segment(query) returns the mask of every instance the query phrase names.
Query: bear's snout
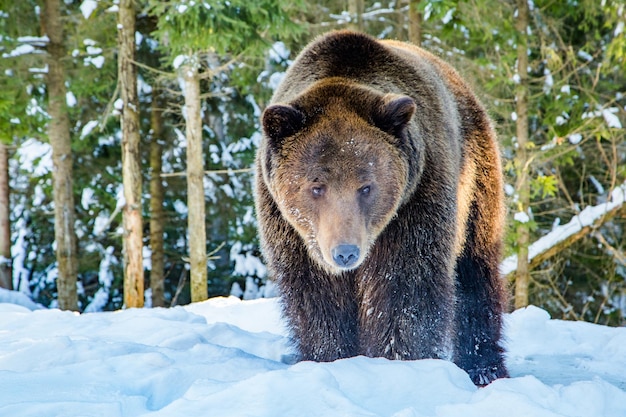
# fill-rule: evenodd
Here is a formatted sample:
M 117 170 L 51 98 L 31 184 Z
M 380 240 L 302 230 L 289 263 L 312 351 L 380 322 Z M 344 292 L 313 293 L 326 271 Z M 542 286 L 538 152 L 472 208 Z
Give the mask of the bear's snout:
M 360 249 L 357 245 L 347 244 L 339 244 L 332 249 L 331 253 L 334 261 L 339 267 L 344 268 L 349 268 L 354 265 L 355 265 L 359 258 L 360 253 Z

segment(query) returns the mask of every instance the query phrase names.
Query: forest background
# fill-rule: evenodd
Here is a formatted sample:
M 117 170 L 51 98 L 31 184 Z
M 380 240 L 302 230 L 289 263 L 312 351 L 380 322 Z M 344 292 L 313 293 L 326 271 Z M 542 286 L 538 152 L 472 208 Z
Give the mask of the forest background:
M 475 88 L 496 123 L 504 157 L 509 207 L 505 277 L 511 283 L 511 308 L 534 304 L 548 310 L 555 317 L 623 326 L 626 322 L 626 139 L 623 124 L 626 119 L 626 1 L 592 0 L 343 1 L 265 0 L 195 1 L 126 0 L 112 1 L 0 0 L 0 287 L 23 292 L 44 306 L 83 311 L 184 304 L 217 295 L 233 294 L 247 299 L 274 295 L 259 252 L 252 196 L 252 161 L 260 138 L 258 118 L 290 61 L 307 42 L 327 30 L 351 28 L 382 38 L 393 38 L 417 43 L 452 63 Z M 549 245 L 531 245 L 548 236 Z

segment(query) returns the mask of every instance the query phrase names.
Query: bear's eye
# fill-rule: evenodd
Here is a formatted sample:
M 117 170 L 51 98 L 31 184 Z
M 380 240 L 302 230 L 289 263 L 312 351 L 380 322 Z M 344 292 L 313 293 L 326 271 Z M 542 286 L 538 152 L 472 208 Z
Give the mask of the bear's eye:
M 362 187 L 358 189 L 358 191 L 361 196 L 367 196 L 370 194 L 371 190 L 371 186 L 367 185 Z
M 311 193 L 313 196 L 314 197 L 320 197 L 324 195 L 325 191 L 325 186 L 321 185 L 316 185 L 318 186 L 313 186 L 311 189 Z

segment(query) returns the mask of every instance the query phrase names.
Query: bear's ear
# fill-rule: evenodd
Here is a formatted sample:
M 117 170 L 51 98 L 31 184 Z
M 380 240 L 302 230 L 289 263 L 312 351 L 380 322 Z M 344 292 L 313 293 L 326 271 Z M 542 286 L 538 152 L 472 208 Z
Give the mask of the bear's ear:
M 401 137 L 404 130 L 410 121 L 416 110 L 416 102 L 410 97 L 402 95 L 390 95 L 382 98 L 380 105 L 374 112 L 372 116 L 374 124 L 380 129 L 396 137 Z
M 274 150 L 279 150 L 285 138 L 294 134 L 303 128 L 305 119 L 305 115 L 300 111 L 294 107 L 287 105 L 278 104 L 267 107 L 263 113 L 262 118 L 262 123 L 263 129 L 270 141 L 270 144 Z

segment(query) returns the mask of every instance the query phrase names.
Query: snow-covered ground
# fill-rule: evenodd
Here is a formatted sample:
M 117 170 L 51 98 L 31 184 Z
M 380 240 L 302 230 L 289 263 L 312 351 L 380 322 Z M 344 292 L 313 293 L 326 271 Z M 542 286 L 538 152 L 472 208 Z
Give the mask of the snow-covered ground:
M 188 416 L 388 416 L 403 417 L 448 416 L 462 417 L 626 416 L 626 329 L 605 327 L 586 323 L 551 320 L 545 311 L 532 307 L 514 312 L 506 318 L 508 362 L 513 378 L 496 381 L 483 389 L 476 388 L 465 373 L 449 362 L 434 360 L 405 362 L 359 357 L 328 363 L 286 363 L 292 354 L 275 298 L 242 302 L 235 298 L 216 298 L 203 303 L 169 309 L 135 309 L 106 313 L 77 314 L 14 304 L 23 300 L 3 290 L 0 297 L 0 341 L 0 416 L 31 416 L 36 417 L 75 416 Z

